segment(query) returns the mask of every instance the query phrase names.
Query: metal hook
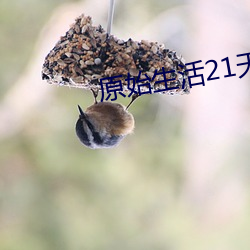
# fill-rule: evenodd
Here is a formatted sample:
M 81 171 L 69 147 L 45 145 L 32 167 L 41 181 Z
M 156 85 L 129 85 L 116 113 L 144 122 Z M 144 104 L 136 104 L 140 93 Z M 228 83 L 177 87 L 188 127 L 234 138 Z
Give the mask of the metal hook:
M 109 12 L 108 13 L 108 18 L 107 31 L 108 35 L 110 35 L 112 27 L 113 19 L 114 12 L 115 0 L 110 0 Z

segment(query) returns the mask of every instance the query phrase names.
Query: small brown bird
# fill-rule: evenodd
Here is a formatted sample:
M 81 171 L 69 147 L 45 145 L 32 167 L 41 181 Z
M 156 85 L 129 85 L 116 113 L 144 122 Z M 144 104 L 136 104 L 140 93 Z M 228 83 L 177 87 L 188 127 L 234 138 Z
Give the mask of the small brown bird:
M 94 95 L 95 99 L 95 103 L 91 106 L 87 108 L 85 113 L 78 104 L 78 108 L 80 113 L 79 118 L 76 124 L 76 133 L 81 142 L 86 146 L 92 149 L 103 148 L 109 148 L 118 145 L 121 140 L 127 135 L 133 132 L 134 126 L 134 119 L 132 115 L 126 110 L 134 100 L 133 97 L 131 103 L 126 108 L 122 105 L 118 103 L 108 102 L 97 102 L 96 99 L 97 95 L 92 91 Z

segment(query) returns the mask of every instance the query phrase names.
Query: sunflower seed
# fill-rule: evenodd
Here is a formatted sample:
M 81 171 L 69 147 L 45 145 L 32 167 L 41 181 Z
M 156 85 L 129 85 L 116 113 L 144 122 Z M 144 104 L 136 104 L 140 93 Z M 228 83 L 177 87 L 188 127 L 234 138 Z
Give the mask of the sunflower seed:
M 84 43 L 83 42 L 82 47 L 83 49 L 88 50 L 91 48 L 86 44 Z
M 90 60 L 88 60 L 84 62 L 86 63 L 84 64 L 89 65 L 94 65 L 94 62 Z

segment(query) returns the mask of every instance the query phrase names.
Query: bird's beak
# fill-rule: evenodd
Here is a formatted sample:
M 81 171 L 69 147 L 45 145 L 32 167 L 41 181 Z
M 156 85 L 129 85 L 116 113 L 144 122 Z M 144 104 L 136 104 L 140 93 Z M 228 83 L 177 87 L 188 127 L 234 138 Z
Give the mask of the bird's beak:
M 86 118 L 85 114 L 79 105 L 78 104 L 78 109 L 80 114 L 80 118 Z

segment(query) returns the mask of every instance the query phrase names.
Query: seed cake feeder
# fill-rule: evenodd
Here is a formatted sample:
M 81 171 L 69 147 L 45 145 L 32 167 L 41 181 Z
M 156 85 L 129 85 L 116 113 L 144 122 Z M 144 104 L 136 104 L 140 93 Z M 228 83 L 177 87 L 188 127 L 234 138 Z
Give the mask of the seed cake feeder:
M 114 81 L 120 81 L 122 84 L 122 92 L 125 94 L 131 92 L 131 85 L 128 89 L 128 75 L 136 79 L 144 79 L 147 74 L 151 81 L 139 82 L 141 81 L 134 81 L 134 90 L 138 89 L 138 85 L 140 85 L 140 91 L 145 92 L 167 94 L 188 94 L 190 89 L 187 79 L 187 74 L 184 59 L 174 51 L 165 48 L 164 45 L 160 45 L 156 42 L 151 42 L 144 40 L 138 42 L 131 39 L 125 41 L 110 34 L 114 7 L 114 1 L 111 0 L 109 14 L 107 31 L 104 30 L 101 25 L 97 26 L 93 26 L 91 17 L 83 14 L 76 18 L 75 22 L 49 53 L 46 57 L 42 70 L 42 79 L 51 84 L 55 84 L 61 86 L 67 86 L 92 90 L 92 91 L 107 90 L 103 79 L 104 78 L 116 77 Z M 165 71 L 171 71 L 171 73 L 161 74 L 155 74 L 155 72 L 162 72 L 163 67 Z

